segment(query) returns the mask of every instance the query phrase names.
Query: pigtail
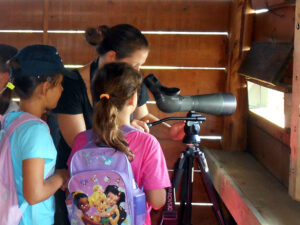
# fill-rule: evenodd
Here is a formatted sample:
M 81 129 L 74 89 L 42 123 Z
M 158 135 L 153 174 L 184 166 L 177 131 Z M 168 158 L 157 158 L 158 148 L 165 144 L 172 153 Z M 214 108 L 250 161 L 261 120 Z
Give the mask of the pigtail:
M 117 107 L 113 103 L 113 97 L 108 98 L 102 98 L 95 104 L 94 108 L 93 127 L 93 131 L 97 134 L 98 140 L 96 140 L 96 144 L 99 145 L 104 142 L 105 144 L 118 150 L 126 154 L 129 158 L 133 158 L 134 156 L 130 150 L 128 144 L 123 135 L 117 124 L 117 117 L 118 111 Z

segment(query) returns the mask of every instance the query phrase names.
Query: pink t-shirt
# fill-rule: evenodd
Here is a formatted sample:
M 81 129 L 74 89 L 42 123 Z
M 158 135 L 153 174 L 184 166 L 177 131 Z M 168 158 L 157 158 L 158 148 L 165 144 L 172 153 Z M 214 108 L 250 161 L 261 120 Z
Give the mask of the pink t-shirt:
M 126 139 L 132 152 L 134 153 L 135 157 L 131 164 L 135 180 L 140 188 L 142 187 L 146 190 L 152 190 L 165 188 L 171 186 L 168 172 L 166 164 L 165 158 L 160 145 L 158 141 L 155 137 L 150 134 L 140 131 L 136 130 L 125 135 L 125 139 Z M 73 155 L 85 145 L 87 144 L 87 140 L 83 131 L 76 138 L 73 145 L 72 151 L 67 163 L 70 167 L 70 162 Z M 147 202 L 147 215 L 145 225 L 151 225 L 151 220 L 150 215 L 151 207 Z

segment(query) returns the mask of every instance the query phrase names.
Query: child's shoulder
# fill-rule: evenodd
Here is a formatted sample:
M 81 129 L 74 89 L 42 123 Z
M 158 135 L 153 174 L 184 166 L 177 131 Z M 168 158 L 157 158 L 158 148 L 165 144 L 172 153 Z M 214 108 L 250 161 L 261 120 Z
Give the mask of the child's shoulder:
M 47 130 L 48 132 L 49 129 L 45 122 L 42 122 L 37 116 L 35 120 L 35 117 L 36 116 L 30 115 L 29 116 L 34 120 L 28 121 L 27 121 L 21 125 L 17 129 L 23 129 L 38 130 L 38 129 Z M 16 119 L 20 116 L 26 114 L 23 112 L 11 112 L 6 115 L 6 117 L 4 127 L 5 128 L 6 128 Z
M 147 143 L 158 143 L 158 140 L 152 134 L 136 129 L 135 130 L 125 135 L 125 138 L 129 140 L 135 140 L 136 142 Z

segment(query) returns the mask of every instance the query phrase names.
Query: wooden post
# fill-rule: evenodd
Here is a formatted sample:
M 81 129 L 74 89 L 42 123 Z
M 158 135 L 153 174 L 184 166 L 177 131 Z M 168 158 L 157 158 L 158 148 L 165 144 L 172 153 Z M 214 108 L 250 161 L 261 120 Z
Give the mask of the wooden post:
M 43 19 L 43 44 L 48 44 L 48 29 L 49 13 L 49 0 L 44 0 L 44 4 Z
M 248 108 L 246 83 L 245 78 L 238 74 L 238 70 L 241 64 L 245 52 L 243 50 L 247 43 L 250 48 L 251 41 L 252 25 L 252 15 L 247 13 L 250 7 L 248 0 L 234 0 L 232 3 L 230 23 L 228 54 L 228 63 L 227 72 L 226 91 L 235 94 L 237 101 L 237 108 L 235 113 L 231 116 L 224 117 L 224 127 L 223 132 L 222 147 L 224 150 L 239 151 L 245 150 L 246 146 L 246 120 Z
M 291 148 L 290 161 L 289 188 L 289 194 L 295 199 L 300 200 L 300 156 L 299 152 L 300 144 L 300 136 L 299 127 L 300 119 L 299 121 L 300 111 L 299 109 L 300 105 L 300 97 L 299 99 L 300 91 L 300 81 L 299 83 L 300 75 L 300 5 L 299 1 L 296 1 L 295 17 L 294 48 L 294 53 L 293 76 L 293 80 L 292 103 L 292 109 L 291 132 L 291 137 L 290 144 Z

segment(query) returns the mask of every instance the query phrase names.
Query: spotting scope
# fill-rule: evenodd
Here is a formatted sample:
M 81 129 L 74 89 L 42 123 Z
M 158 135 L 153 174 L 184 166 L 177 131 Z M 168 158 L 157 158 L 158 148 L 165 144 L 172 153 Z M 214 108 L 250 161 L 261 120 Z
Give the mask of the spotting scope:
M 236 108 L 236 99 L 234 95 L 230 93 L 218 93 L 199 95 L 187 96 L 180 95 L 180 89 L 176 88 L 170 88 L 163 86 L 156 76 L 154 74 L 150 74 L 144 79 L 144 83 L 154 96 L 157 105 L 160 110 L 164 112 L 169 113 L 184 111 L 195 111 L 201 113 L 216 115 L 231 115 L 235 112 Z

